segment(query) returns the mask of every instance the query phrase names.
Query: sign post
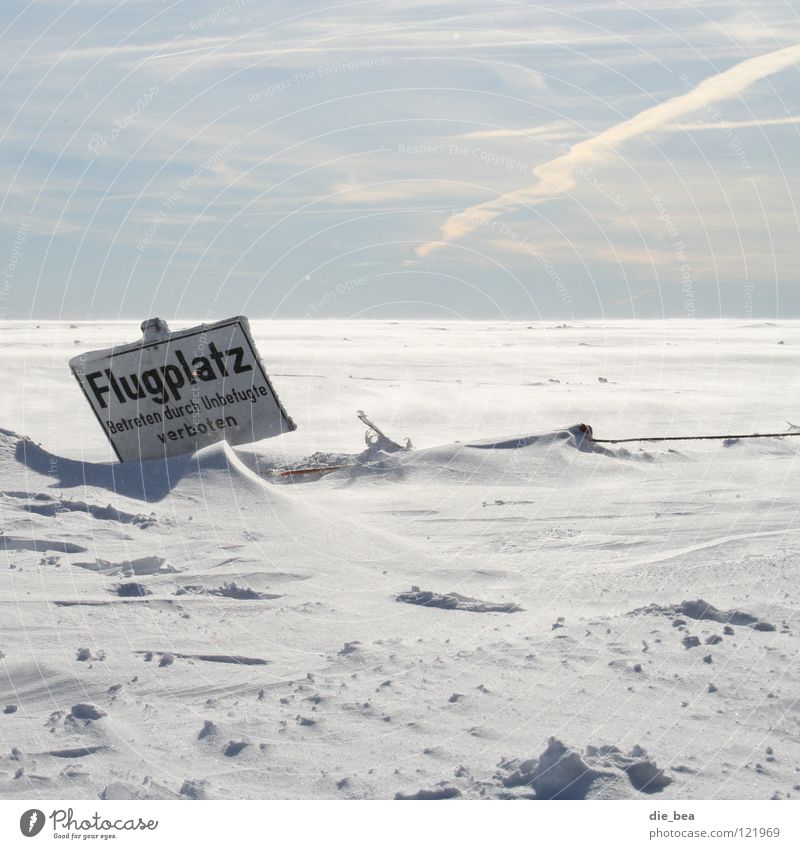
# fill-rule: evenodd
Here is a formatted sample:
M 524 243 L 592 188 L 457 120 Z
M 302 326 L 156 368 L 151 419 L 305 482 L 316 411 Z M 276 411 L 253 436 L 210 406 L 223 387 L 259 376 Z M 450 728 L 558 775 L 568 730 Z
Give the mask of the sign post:
M 143 338 L 137 342 L 83 354 L 71 359 L 69 365 L 120 462 L 155 459 L 189 452 L 224 439 L 232 445 L 252 442 L 295 430 L 296 426 L 282 406 L 257 353 L 246 318 L 239 316 L 173 333 L 161 319 L 150 319 L 142 324 Z

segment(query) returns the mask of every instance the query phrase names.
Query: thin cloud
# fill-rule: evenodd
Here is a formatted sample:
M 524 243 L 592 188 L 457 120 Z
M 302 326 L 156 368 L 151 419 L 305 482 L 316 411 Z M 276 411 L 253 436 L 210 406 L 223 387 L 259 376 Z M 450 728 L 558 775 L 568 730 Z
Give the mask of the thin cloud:
M 492 139 L 515 138 L 540 138 L 545 137 L 550 140 L 555 137 L 560 138 L 575 137 L 576 131 L 574 124 L 566 121 L 558 121 L 525 128 L 497 128 L 464 133 L 459 135 L 459 139 Z
M 576 183 L 574 172 L 575 166 L 599 163 L 609 158 L 621 144 L 650 132 L 668 130 L 671 124 L 682 116 L 696 111 L 712 103 L 735 98 L 757 81 L 797 64 L 800 59 L 800 44 L 788 47 L 743 61 L 723 72 L 708 78 L 686 93 L 672 98 L 611 127 L 591 138 L 575 144 L 569 152 L 548 161 L 533 170 L 539 181 L 532 186 L 502 195 L 496 199 L 475 205 L 447 219 L 441 229 L 441 237 L 418 247 L 415 255 L 425 258 L 436 249 L 470 234 L 489 221 L 515 207 L 539 203 L 570 190 Z
M 789 116 L 778 118 L 767 118 L 736 121 L 703 122 L 689 123 L 675 123 L 667 125 L 666 129 L 673 131 L 698 131 L 726 129 L 755 128 L 766 126 L 792 125 L 800 123 L 800 116 Z

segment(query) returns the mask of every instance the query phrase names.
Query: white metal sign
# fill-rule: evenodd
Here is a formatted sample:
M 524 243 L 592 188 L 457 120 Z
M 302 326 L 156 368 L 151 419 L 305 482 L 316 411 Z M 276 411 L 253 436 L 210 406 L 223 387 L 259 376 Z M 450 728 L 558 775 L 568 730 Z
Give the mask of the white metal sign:
M 120 461 L 160 458 L 188 452 L 223 439 L 234 445 L 276 436 L 297 429 L 276 395 L 253 343 L 247 319 L 241 316 L 172 333 L 157 318 L 143 324 L 144 338 L 138 342 L 80 355 L 70 360 L 70 367 Z

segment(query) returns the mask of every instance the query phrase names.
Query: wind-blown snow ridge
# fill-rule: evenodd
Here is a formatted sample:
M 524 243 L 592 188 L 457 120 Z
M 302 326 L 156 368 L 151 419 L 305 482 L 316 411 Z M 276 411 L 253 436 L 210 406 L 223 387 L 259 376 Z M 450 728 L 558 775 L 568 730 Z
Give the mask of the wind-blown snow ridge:
M 607 458 L 652 460 L 653 455 L 643 451 L 631 452 L 624 449 L 609 449 L 593 443 L 591 426 L 581 423 L 552 431 L 458 442 L 427 448 L 386 453 L 380 452 L 363 462 L 356 455 L 336 473 L 330 476 L 333 481 L 343 478 L 366 481 L 371 479 L 420 480 L 451 482 L 455 480 L 503 484 L 513 480 L 518 482 L 540 480 L 544 474 L 560 475 L 565 469 L 574 465 L 578 475 L 584 466 L 577 462 L 577 455 L 594 455 Z
M 225 442 L 220 442 L 190 454 L 163 459 L 121 463 L 98 463 L 54 455 L 29 438 L 5 429 L 0 429 L 0 455 L 11 457 L 30 470 L 47 476 L 52 488 L 97 487 L 131 499 L 153 502 L 161 501 L 174 490 L 186 491 L 198 486 L 207 487 L 212 481 L 238 492 L 262 495 L 269 486 L 263 477 L 241 458 L 250 452 L 239 453 Z M 418 450 L 409 449 L 393 453 L 370 451 L 357 455 L 336 455 L 336 462 L 345 465 L 342 473 L 352 477 L 368 475 L 382 476 L 388 472 L 402 475 L 412 468 L 435 468 L 437 464 L 446 466 L 454 460 L 469 464 L 468 456 L 472 449 L 482 452 L 504 452 L 529 448 L 533 449 L 570 448 L 586 453 L 623 457 L 634 456 L 624 449 L 607 449 L 593 443 L 591 426 L 581 423 L 550 432 L 484 439 Z M 320 459 L 316 455 L 311 465 L 320 465 Z M 484 467 L 485 457 L 475 461 Z
M 212 481 L 225 484 L 227 488 L 263 494 L 267 487 L 263 479 L 245 464 L 229 444 L 220 442 L 193 453 L 163 459 L 121 463 L 98 463 L 54 455 L 28 438 L 8 430 L 0 429 L 0 457 L 17 462 L 31 471 L 47 476 L 51 488 L 66 489 L 81 487 L 97 487 L 131 499 L 153 502 L 162 501 L 173 489 L 206 486 Z
M 592 438 L 592 430 L 590 426 L 580 423 L 560 430 L 538 434 L 515 436 L 497 439 L 479 440 L 467 443 L 465 447 L 473 448 L 503 450 L 524 448 L 534 446 L 546 446 L 561 442 L 582 451 L 597 452 L 602 453 L 603 449 L 593 443 Z

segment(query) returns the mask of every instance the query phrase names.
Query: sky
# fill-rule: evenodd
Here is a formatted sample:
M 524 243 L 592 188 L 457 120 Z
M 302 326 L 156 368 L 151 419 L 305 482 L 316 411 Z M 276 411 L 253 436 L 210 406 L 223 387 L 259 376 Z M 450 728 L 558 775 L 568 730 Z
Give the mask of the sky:
M 800 3 L 566 0 L 545 5 L 509 0 L 358 0 L 351 2 L 220 0 L 4 2 L 0 8 L 0 264 L 0 319 L 220 318 L 239 313 L 255 318 L 563 320 L 653 318 L 800 318 L 800 219 L 796 194 L 800 164 Z

